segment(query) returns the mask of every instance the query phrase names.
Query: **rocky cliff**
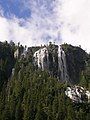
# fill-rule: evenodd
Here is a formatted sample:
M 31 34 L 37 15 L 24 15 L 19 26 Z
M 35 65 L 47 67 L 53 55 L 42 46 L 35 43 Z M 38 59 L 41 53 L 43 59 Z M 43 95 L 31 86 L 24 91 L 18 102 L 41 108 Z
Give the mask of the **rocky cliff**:
M 85 56 L 87 56 L 86 52 L 79 47 L 75 47 L 70 45 L 64 44 L 60 46 L 52 44 L 48 45 L 50 46 L 45 46 L 39 49 L 39 50 L 34 53 L 34 61 L 35 67 L 36 65 L 38 69 L 39 68 L 43 70 L 48 70 L 50 74 L 51 75 L 58 78 L 59 80 L 64 81 L 68 81 L 74 84 L 79 82 L 80 78 L 81 71 L 82 72 L 85 68 L 85 62 L 87 57 Z

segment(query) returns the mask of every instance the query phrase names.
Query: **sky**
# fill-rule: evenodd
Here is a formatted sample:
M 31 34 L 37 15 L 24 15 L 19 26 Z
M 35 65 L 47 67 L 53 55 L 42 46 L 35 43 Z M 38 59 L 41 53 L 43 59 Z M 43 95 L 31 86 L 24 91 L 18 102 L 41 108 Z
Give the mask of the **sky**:
M 60 44 L 65 43 L 71 44 L 75 46 L 77 46 L 81 45 L 82 48 L 88 52 L 90 52 L 90 0 L 0 0 L 0 41 L 5 41 L 5 40 L 9 41 L 13 40 L 16 43 L 20 42 L 21 44 L 29 46 L 34 46 L 44 44 L 48 44 L 49 41 L 56 42 L 56 44 Z

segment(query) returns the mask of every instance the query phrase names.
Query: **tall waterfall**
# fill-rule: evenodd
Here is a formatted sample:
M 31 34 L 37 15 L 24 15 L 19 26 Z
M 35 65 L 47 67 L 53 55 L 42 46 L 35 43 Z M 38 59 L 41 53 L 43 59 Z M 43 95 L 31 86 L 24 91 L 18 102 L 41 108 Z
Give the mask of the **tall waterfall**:
M 59 76 L 62 81 L 68 81 L 68 76 L 66 62 L 66 57 L 65 53 L 61 47 L 60 45 L 58 48 L 58 68 Z
M 59 80 L 63 81 L 67 81 L 68 79 L 67 69 L 66 62 L 66 57 L 65 53 L 62 49 L 61 46 L 57 46 L 57 50 L 56 54 L 53 49 L 52 53 L 51 51 L 48 50 L 51 50 L 47 48 L 49 47 L 45 47 L 40 49 L 34 53 L 34 60 L 35 66 L 36 66 L 41 69 L 43 70 L 41 71 L 48 70 L 50 74 L 51 75 L 59 78 Z M 55 50 L 56 48 L 54 48 Z
M 34 55 L 35 60 L 34 61 L 36 66 L 37 64 L 38 68 L 41 68 L 43 70 L 48 69 L 48 62 L 49 64 L 48 55 L 48 51 L 46 47 L 44 48 L 43 48 L 35 52 Z

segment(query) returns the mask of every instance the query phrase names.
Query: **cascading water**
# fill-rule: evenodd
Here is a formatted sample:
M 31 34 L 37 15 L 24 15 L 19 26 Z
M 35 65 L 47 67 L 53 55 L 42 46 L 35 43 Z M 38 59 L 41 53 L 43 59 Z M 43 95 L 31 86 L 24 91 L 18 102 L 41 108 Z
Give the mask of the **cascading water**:
M 40 68 L 43 70 L 48 69 L 48 62 L 49 64 L 48 57 L 48 51 L 46 47 L 44 48 L 43 48 L 35 52 L 34 55 L 35 60 L 33 61 L 35 61 L 35 65 L 39 66 L 37 67 Z
M 60 45 L 57 50 L 59 52 L 54 53 L 54 51 L 51 53 L 49 53 L 48 47 L 46 47 L 42 48 L 34 53 L 34 57 L 35 59 L 34 60 L 35 64 L 38 68 L 42 69 L 42 71 L 46 70 L 50 71 L 48 72 L 51 73 L 52 76 L 55 76 L 59 78 L 59 80 L 64 81 L 68 81 L 67 67 L 66 64 L 66 57 L 65 53 L 62 49 Z M 53 54 L 58 54 L 56 55 L 57 57 L 57 61 L 56 59 L 55 55 L 54 57 Z M 52 59 L 51 61 L 51 57 L 52 55 Z M 49 55 L 52 54 L 51 56 Z
M 66 57 L 65 53 L 61 47 L 60 45 L 58 48 L 58 68 L 59 78 L 63 81 L 68 81 L 67 67 L 66 64 Z

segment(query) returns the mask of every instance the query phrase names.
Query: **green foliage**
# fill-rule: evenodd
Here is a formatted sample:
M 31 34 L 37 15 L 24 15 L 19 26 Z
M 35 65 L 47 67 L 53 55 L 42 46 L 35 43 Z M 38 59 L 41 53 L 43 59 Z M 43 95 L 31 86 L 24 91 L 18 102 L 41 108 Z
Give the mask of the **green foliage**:
M 6 84 L 6 82 L 10 76 L 12 72 L 12 67 L 13 69 L 15 61 L 14 58 L 14 50 L 13 46 L 12 46 L 6 42 L 5 43 L 1 43 L 0 41 L 0 89 L 1 89 L 5 81 Z
M 88 55 L 86 63 L 85 70 L 83 70 L 80 76 L 80 85 L 90 90 L 90 55 Z
M 33 46 L 33 50 L 31 50 L 32 55 L 28 53 L 28 57 L 24 59 L 20 59 L 16 61 L 14 74 L 4 87 L 0 93 L 0 120 L 89 120 L 90 118 L 90 104 L 86 103 L 80 104 L 72 103 L 72 102 L 65 94 L 65 90 L 67 86 L 66 84 L 62 83 L 55 78 L 50 76 L 48 72 L 46 71 L 42 71 L 35 68 L 33 64 L 33 52 L 40 48 L 34 48 Z M 0 66 L 1 73 L 3 70 L 2 80 L 7 80 L 10 75 L 5 78 L 5 74 L 7 76 L 7 68 L 12 68 L 14 64 L 13 57 L 13 52 L 15 49 L 13 44 L 9 45 L 6 43 L 0 44 L 1 45 L 0 49 L 2 49 L 0 52 L 1 57 L 0 55 L 1 64 L 0 62 L 1 68 Z M 80 67 L 80 73 L 84 66 L 82 66 L 84 58 L 79 61 L 76 62 L 76 59 L 80 54 L 82 57 L 81 52 L 78 56 L 75 47 L 69 55 L 69 57 L 71 53 L 73 59 L 71 65 L 74 64 L 74 67 L 76 66 Z M 85 80 L 89 81 L 90 76 L 89 71 L 90 70 L 89 66 L 89 62 L 88 61 L 88 66 L 81 76 L 80 77 L 80 78 L 83 82 L 80 83 L 88 87 L 90 86 L 84 82 L 86 82 Z M 54 51 L 54 45 L 50 44 L 50 46 Z M 69 48 L 65 47 L 67 54 L 67 52 Z M 56 55 L 56 50 L 53 55 L 53 56 Z M 75 72 L 79 71 L 78 70 L 77 71 L 75 67 Z M 11 45 L 13 46 L 13 48 L 12 49 Z M 82 54 L 84 54 L 83 51 Z
M 1 120 L 44 120 L 79 120 L 79 118 L 82 120 L 88 120 L 90 106 L 87 103 L 84 107 L 76 105 L 74 107 L 74 103 L 71 102 L 69 98 L 67 98 L 65 94 L 66 84 L 60 83 L 57 79 L 50 77 L 47 71 L 36 70 L 34 66 L 33 65 L 32 61 L 22 60 L 24 61 L 18 61 L 16 64 L 15 69 L 15 73 L 11 80 L 8 82 L 8 86 L 6 92 L 4 89 L 5 93 L 4 92 L 5 96 L 1 95 L 0 98 L 0 111 L 2 111 L 0 114 Z M 4 102 L 3 100 L 4 98 Z M 87 109 L 86 107 L 87 105 Z

